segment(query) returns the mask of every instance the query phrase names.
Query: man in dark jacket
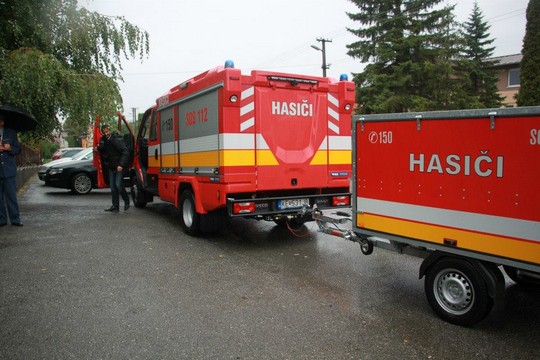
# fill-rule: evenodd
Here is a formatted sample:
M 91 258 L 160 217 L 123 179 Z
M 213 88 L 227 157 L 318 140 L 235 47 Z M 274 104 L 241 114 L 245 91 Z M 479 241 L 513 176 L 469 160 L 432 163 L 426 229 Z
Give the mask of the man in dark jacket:
M 130 206 L 129 197 L 123 183 L 124 171 L 129 167 L 129 152 L 122 138 L 115 134 L 111 134 L 109 125 L 102 125 L 101 130 L 103 135 L 100 140 L 98 150 L 101 154 L 103 163 L 107 166 L 109 174 L 109 185 L 111 189 L 112 201 L 112 206 L 104 211 L 119 212 L 119 195 L 121 195 L 124 202 L 124 211 L 128 210 Z
M 21 151 L 16 132 L 14 130 L 4 127 L 4 115 L 0 113 L 0 226 L 5 226 L 7 223 L 7 218 L 9 214 L 11 224 L 15 226 L 22 226 L 16 194 L 17 190 L 16 179 L 17 172 L 15 155 L 18 155 Z M 6 212 L 6 204 L 7 206 L 7 215 Z

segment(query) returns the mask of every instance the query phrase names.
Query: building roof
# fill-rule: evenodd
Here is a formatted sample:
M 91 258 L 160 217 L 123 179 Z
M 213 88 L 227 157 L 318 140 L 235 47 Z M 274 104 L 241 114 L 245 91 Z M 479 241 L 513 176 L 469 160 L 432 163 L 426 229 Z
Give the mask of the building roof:
M 489 60 L 492 61 L 497 62 L 497 66 L 504 66 L 511 65 L 520 64 L 523 57 L 523 55 L 521 54 L 514 54 L 512 55 L 508 55 L 490 58 Z

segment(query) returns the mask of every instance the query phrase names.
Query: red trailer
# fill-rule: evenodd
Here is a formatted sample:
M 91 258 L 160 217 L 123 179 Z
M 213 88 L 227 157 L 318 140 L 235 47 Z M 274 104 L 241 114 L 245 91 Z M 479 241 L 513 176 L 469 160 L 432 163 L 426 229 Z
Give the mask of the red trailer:
M 424 257 L 420 270 L 420 278 L 425 277 L 425 290 L 429 303 L 437 314 L 447 321 L 462 325 L 471 325 L 485 318 L 503 295 L 505 284 L 501 268 L 516 282 L 536 282 L 540 277 L 540 107 L 353 116 L 353 232 L 330 230 L 320 213 L 316 213 L 323 231 L 351 238 L 360 242 L 364 253 L 371 253 L 373 246 Z

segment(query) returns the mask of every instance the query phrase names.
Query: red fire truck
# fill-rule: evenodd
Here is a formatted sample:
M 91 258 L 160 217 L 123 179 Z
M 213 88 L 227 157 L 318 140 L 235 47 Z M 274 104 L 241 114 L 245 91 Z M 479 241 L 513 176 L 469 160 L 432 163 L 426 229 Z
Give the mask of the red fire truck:
M 425 277 L 425 290 L 428 301 L 436 313 L 445 320 L 460 325 L 472 325 L 485 318 L 500 301 L 506 287 L 501 268 L 516 282 L 530 284 L 540 280 L 540 143 L 540 107 L 522 108 L 353 116 L 353 230 L 342 230 L 340 225 L 346 218 L 333 219 L 316 210 L 313 214 L 323 232 L 358 241 L 364 254 L 372 253 L 374 246 L 425 258 L 420 268 L 420 278 Z
M 213 216 L 224 211 L 231 217 L 239 216 L 272 221 L 282 224 L 299 224 L 312 219 L 297 210 L 307 207 L 332 208 L 350 206 L 351 149 L 351 116 L 355 98 L 354 83 L 344 78 L 338 81 L 326 78 L 260 71 L 243 74 L 229 60 L 225 65 L 207 71 L 172 88 L 145 112 L 135 143 L 132 191 L 136 207 L 143 207 L 156 196 L 181 210 L 181 224 L 188 234 L 197 234 Z

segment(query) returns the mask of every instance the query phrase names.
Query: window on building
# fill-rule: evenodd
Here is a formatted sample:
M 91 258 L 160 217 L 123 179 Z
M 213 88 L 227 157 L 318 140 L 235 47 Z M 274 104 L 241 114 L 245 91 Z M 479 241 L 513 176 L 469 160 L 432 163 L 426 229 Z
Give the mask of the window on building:
M 508 86 L 511 87 L 516 87 L 520 86 L 520 68 L 516 68 L 514 69 L 510 69 L 508 72 Z

